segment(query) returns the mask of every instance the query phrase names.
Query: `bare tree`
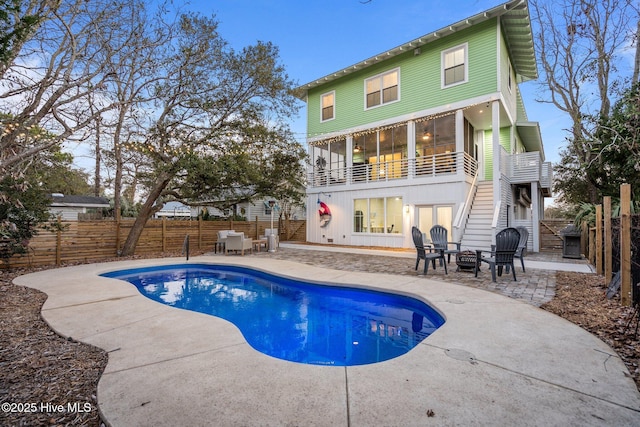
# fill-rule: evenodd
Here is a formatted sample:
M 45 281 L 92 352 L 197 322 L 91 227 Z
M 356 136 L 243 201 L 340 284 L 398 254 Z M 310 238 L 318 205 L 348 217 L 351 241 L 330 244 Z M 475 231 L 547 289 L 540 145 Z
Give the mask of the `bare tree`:
M 632 85 L 640 81 L 640 19 L 638 19 L 637 27 L 635 35 L 635 42 L 636 48 L 634 62 L 634 69 L 632 79 Z
M 186 178 L 191 162 L 201 156 L 215 161 L 217 156 L 244 149 L 248 155 L 261 156 L 265 148 L 259 141 L 278 140 L 287 141 L 286 128 L 278 124 L 297 111 L 297 102 L 293 94 L 293 84 L 278 61 L 278 49 L 269 43 L 259 43 L 237 52 L 229 48 L 217 31 L 218 24 L 215 19 L 192 15 L 185 15 L 180 18 L 177 32 L 170 45 L 174 50 L 165 63 L 156 65 L 156 70 L 168 77 L 156 85 L 156 93 L 159 97 L 158 113 L 146 131 L 146 138 L 139 148 L 149 160 L 152 170 L 146 181 L 148 191 L 140 212 L 122 249 L 122 255 L 132 254 L 147 220 L 162 207 L 166 197 L 179 198 L 180 185 Z
M 106 56 L 107 66 L 114 77 L 106 83 L 109 96 L 118 106 L 117 111 L 107 115 L 105 120 L 110 127 L 111 145 L 111 155 L 115 165 L 114 188 L 114 209 L 116 220 L 120 217 L 123 182 L 123 173 L 126 166 L 126 156 L 124 143 L 146 132 L 145 123 L 149 111 L 154 111 L 153 101 L 157 99 L 156 86 L 164 83 L 168 77 L 163 63 L 167 57 L 173 31 L 174 19 L 167 25 L 163 20 L 161 14 L 149 15 L 144 3 L 132 0 L 125 14 L 121 14 L 119 30 L 113 34 L 104 34 L 103 44 L 107 52 Z
M 20 164 L 31 161 L 37 153 L 62 142 L 74 140 L 81 141 L 87 139 L 89 126 L 101 115 L 117 107 L 117 102 L 95 96 L 92 105 L 96 108 L 88 109 L 89 97 L 106 86 L 114 76 L 107 66 L 106 55 L 114 55 L 114 47 L 107 48 L 120 29 L 121 16 L 130 4 L 103 0 L 71 0 L 48 9 L 49 15 L 42 20 L 30 39 L 26 40 L 6 71 L 0 78 L 0 110 L 4 112 L 0 119 L 0 178 L 14 172 L 20 173 Z M 120 45 L 115 52 L 124 48 Z
M 16 0 L 0 0 L 0 79 L 20 53 L 24 45 L 32 36 L 37 30 L 43 21 L 47 19 L 59 6 L 60 0 L 32 0 L 28 1 Z
M 610 113 L 612 97 L 623 80 L 618 74 L 619 52 L 634 32 L 635 22 L 632 17 L 637 16 L 630 0 L 570 0 L 552 1 L 532 0 L 532 17 L 537 29 L 536 46 L 542 70 L 542 82 L 545 94 L 550 94 L 550 99 L 539 99 L 540 102 L 549 102 L 571 118 L 567 154 L 574 157 L 579 169 L 583 170 L 591 161 L 593 156 L 591 142 L 597 128 L 596 121 L 587 118 L 606 118 Z M 597 199 L 597 182 L 587 174 L 583 182 L 588 199 L 593 202 Z

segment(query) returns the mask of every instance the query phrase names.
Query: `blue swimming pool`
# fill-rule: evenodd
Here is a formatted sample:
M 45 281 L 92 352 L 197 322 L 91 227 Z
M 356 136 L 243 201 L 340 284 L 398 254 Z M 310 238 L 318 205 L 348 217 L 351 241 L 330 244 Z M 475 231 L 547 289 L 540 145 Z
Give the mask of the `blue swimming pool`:
M 238 266 L 198 264 L 181 264 L 107 272 L 101 276 L 124 280 L 134 284 L 143 295 L 153 300 L 175 307 L 205 313 L 228 320 L 238 327 L 249 344 L 258 351 L 277 358 L 306 364 L 348 366 L 374 363 L 394 358 L 406 353 L 426 338 L 444 323 L 444 318 L 435 310 L 424 302 L 406 296 L 363 289 L 304 282 Z

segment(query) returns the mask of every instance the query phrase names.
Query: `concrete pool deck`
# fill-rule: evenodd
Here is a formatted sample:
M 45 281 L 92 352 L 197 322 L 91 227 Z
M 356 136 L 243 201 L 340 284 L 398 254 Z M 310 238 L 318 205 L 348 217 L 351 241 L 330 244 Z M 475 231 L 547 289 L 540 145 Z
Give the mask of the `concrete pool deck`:
M 278 360 L 251 349 L 235 326 L 217 317 L 167 307 L 142 296 L 131 283 L 97 276 L 108 271 L 146 266 L 184 263 L 184 259 L 137 260 L 76 266 L 34 273 L 16 278 L 14 283 L 35 288 L 49 294 L 41 315 L 59 334 L 101 347 L 109 352 L 109 361 L 98 387 L 99 408 L 111 426 L 210 426 L 287 425 L 348 426 L 472 425 L 565 426 L 640 425 L 640 395 L 624 364 L 609 346 L 579 327 L 539 308 L 502 295 L 421 276 L 385 274 L 330 269 L 264 256 L 201 256 L 191 258 L 190 263 L 215 263 L 245 266 L 292 277 L 380 289 L 411 295 L 430 303 L 444 315 L 447 323 L 406 355 L 382 363 L 350 367 L 312 366 Z

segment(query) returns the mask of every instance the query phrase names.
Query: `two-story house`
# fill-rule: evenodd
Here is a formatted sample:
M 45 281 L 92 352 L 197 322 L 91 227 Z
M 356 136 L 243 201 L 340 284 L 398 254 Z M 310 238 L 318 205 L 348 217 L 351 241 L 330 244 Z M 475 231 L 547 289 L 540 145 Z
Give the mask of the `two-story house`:
M 307 105 L 307 130 L 310 161 L 307 186 L 307 241 L 318 243 L 413 248 L 410 229 L 415 224 L 426 234 L 433 224 L 441 224 L 449 230 L 449 240 L 462 242 L 462 249 L 488 248 L 497 231 L 507 226 L 525 226 L 530 230 L 529 250 L 539 251 L 539 224 L 544 208 L 544 197 L 551 194 L 552 168 L 545 160 L 539 124 L 528 120 L 518 84 L 537 78 L 537 68 L 527 0 L 510 1 L 435 31 L 303 85 L 299 88 Z

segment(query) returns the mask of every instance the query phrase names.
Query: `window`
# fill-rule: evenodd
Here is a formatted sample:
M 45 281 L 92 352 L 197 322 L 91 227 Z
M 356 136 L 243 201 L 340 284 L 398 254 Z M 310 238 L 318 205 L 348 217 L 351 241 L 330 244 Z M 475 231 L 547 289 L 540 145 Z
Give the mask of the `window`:
M 345 175 L 346 171 L 346 138 L 330 141 L 325 141 L 317 142 L 313 145 L 311 154 L 313 159 L 313 183 L 315 186 L 322 185 L 344 183 L 346 179 Z
M 371 78 L 365 81 L 366 101 L 366 108 L 370 108 L 396 101 L 399 99 L 398 82 L 399 70 L 394 70 Z
M 442 226 L 447 229 L 449 241 L 452 241 L 452 220 L 453 206 L 436 206 L 422 206 L 418 207 L 418 227 L 426 236 L 426 238 L 430 240 L 430 230 L 432 226 L 437 224 Z
M 354 199 L 354 233 L 360 233 L 400 234 L 403 228 L 402 197 L 388 197 L 386 198 Z
M 465 44 L 442 52 L 442 85 L 445 87 L 466 82 L 467 80 L 467 45 Z
M 449 114 L 444 116 L 416 123 L 415 130 L 416 152 L 416 175 L 432 175 L 456 173 L 456 153 L 455 114 Z
M 353 160 L 353 181 L 378 180 L 384 180 L 400 178 L 405 178 L 407 174 L 407 124 L 399 124 L 389 128 L 354 137 Z
M 331 120 L 334 118 L 335 92 L 331 92 L 321 96 L 321 121 L 326 121 Z

